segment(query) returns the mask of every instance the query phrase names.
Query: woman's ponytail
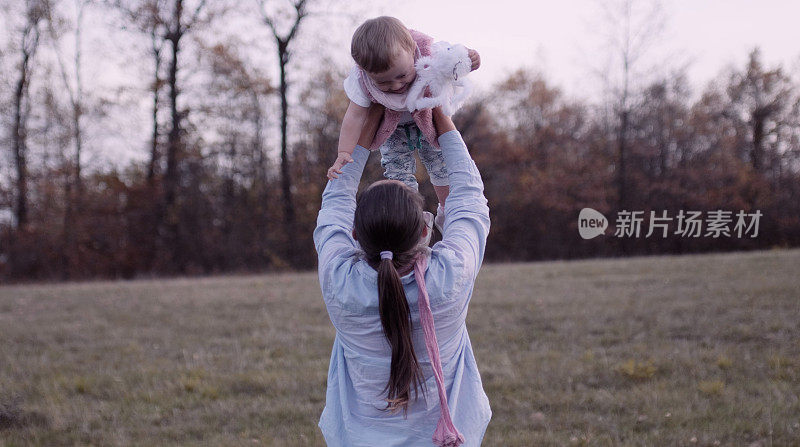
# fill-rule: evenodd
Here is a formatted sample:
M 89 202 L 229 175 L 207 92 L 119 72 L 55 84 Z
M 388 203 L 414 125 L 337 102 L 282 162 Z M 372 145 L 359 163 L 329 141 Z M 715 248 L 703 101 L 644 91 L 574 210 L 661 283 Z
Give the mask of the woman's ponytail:
M 418 192 L 398 181 L 377 182 L 362 192 L 358 199 L 354 217 L 354 234 L 364 252 L 366 260 L 378 273 L 377 283 L 379 300 L 379 313 L 384 334 L 391 348 L 391 365 L 389 379 L 384 391 L 388 391 L 386 399 L 388 405 L 386 409 L 394 413 L 401 409 L 406 416 L 412 387 L 416 396 L 420 387 L 424 393 L 423 376 L 412 343 L 412 322 L 404 288 L 397 269 L 413 266 L 416 258 L 423 250 L 419 244 L 425 224 L 422 211 L 423 199 Z
M 411 338 L 412 326 L 409 307 L 401 280 L 391 258 L 383 258 L 380 262 L 378 272 L 379 312 L 384 333 L 391 347 L 392 356 L 391 361 L 390 377 L 384 392 L 388 390 L 388 395 L 386 399 L 388 405 L 386 409 L 393 413 L 401 409 L 406 416 L 412 385 L 416 397 L 418 390 L 422 385 L 422 376 Z

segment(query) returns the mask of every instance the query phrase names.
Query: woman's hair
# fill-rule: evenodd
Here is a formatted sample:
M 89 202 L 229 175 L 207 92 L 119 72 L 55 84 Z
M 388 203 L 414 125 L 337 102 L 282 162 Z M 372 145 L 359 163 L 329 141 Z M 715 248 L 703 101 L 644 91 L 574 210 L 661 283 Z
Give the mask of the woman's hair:
M 371 73 L 381 73 L 391 68 L 392 59 L 403 49 L 412 53 L 415 51 L 416 45 L 408 29 L 395 17 L 381 16 L 366 21 L 358 27 L 352 38 L 351 45 L 351 54 L 356 63 L 364 70 Z
M 412 327 L 409 308 L 401 279 L 397 269 L 413 265 L 415 258 L 421 251 L 419 243 L 424 223 L 422 206 L 424 201 L 419 193 L 399 181 L 382 181 L 372 185 L 359 195 L 354 218 L 354 231 L 357 239 L 365 253 L 366 261 L 378 271 L 379 311 L 384 334 L 391 347 L 392 356 L 389 380 L 384 391 L 388 390 L 387 409 L 394 413 L 401 409 L 406 416 L 412 386 L 417 397 L 417 387 L 422 385 L 422 373 L 414 351 L 411 337 Z M 392 251 L 393 259 L 381 259 L 380 251 Z

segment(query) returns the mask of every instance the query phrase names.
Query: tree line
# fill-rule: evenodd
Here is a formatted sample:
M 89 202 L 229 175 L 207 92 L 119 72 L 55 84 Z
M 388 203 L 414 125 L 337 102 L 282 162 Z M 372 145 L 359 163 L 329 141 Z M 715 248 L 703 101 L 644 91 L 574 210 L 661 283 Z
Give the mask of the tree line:
M 179 0 L 107 1 L 28 0 L 4 10 L 13 25 L 0 59 L 5 81 L 0 87 L 4 111 L 0 187 L 0 279 L 9 280 L 109 278 L 313 268 L 317 259 L 311 239 L 327 169 L 335 158 L 339 126 L 348 101 L 340 86 L 346 68 L 325 62 L 312 73 L 294 73 L 294 58 L 311 51 L 296 42 L 316 4 L 298 0 L 276 7 L 270 2 L 254 2 L 253 21 L 271 35 L 278 79 L 250 59 L 236 37 L 216 38 L 213 29 L 242 6 L 234 3 Z M 766 67 L 757 48 L 744 66 L 725 71 L 696 95 L 682 70 L 638 84 L 626 81 L 604 101 L 569 98 L 541 73 L 520 69 L 474 98 L 453 117 L 482 173 L 493 222 L 486 253 L 487 261 L 515 261 L 799 246 L 800 238 L 800 85 L 781 67 Z M 587 206 L 605 215 L 613 228 L 616 215 L 641 210 L 647 224 L 651 212 L 673 216 L 690 211 L 761 212 L 758 237 L 685 237 L 672 229 L 667 236 L 616 237 L 613 229 L 590 241 L 578 236 L 578 212 Z M 145 89 L 136 92 L 133 104 L 100 95 L 82 75 L 86 48 L 84 12 L 103 11 L 116 28 L 136 37 L 142 52 L 129 58 L 152 73 Z M 88 167 L 86 152 L 113 110 L 138 107 L 147 99 L 149 114 L 148 141 L 141 159 Z M 383 177 L 376 154 L 369 160 L 364 184 Z M 436 198 L 420 165 L 421 190 L 431 210 Z M 67 39 L 72 43 L 69 53 L 57 44 Z

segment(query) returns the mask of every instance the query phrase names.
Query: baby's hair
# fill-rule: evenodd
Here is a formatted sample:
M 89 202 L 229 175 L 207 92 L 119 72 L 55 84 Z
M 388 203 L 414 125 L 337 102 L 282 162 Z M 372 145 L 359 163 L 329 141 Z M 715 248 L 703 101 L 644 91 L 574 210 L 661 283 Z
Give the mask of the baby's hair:
M 358 27 L 353 36 L 351 44 L 351 54 L 356 63 L 364 70 L 371 73 L 381 73 L 391 68 L 392 59 L 403 49 L 412 53 L 415 51 L 416 45 L 408 29 L 403 25 L 401 21 L 393 17 L 381 16 L 366 21 Z

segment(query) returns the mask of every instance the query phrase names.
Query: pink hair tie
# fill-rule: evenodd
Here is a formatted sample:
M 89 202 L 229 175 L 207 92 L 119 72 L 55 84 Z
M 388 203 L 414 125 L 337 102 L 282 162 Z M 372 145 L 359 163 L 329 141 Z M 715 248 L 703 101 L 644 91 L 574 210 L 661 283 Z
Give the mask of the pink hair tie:
M 424 334 L 426 348 L 431 362 L 438 390 L 441 410 L 440 417 L 432 438 L 435 445 L 442 447 L 457 447 L 465 442 L 463 435 L 459 433 L 452 421 L 445 392 L 444 380 L 438 345 L 435 332 L 434 322 L 424 277 L 427 266 L 427 257 L 421 254 L 416 260 L 414 267 L 414 275 L 419 289 L 418 300 L 420 319 Z

